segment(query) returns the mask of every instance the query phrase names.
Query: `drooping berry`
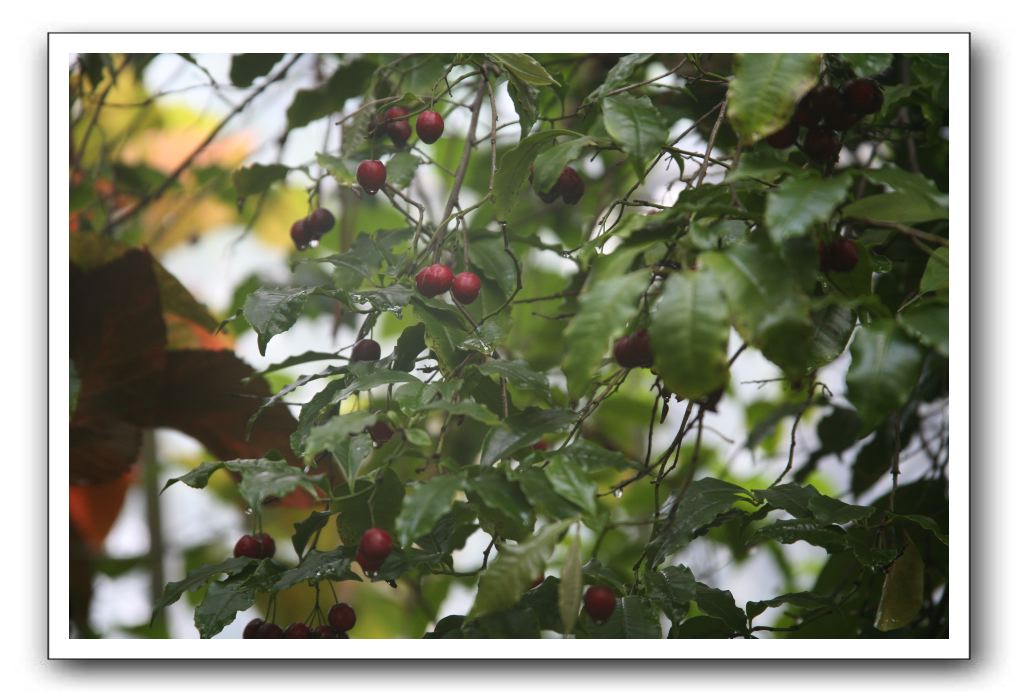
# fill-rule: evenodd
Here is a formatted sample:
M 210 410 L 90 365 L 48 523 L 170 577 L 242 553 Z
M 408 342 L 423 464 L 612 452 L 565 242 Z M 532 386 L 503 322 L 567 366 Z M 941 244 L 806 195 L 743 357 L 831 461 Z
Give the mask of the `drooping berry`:
M 409 138 L 411 133 L 409 121 L 407 118 L 409 111 L 405 108 L 398 105 L 387 110 L 385 114 L 386 122 L 386 131 L 395 146 L 402 147 Z
M 384 561 L 368 557 L 364 554 L 362 549 L 359 548 L 355 556 L 355 560 L 361 567 L 365 573 L 374 573 L 378 571 L 382 565 Z
M 418 117 L 416 124 L 416 131 L 422 142 L 429 143 L 433 143 L 439 139 L 444 131 L 444 121 L 441 115 L 434 111 L 424 111 Z
M 575 169 L 567 166 L 562 171 L 559 176 L 556 186 L 562 197 L 563 202 L 569 205 L 573 205 L 577 204 L 584 194 L 585 189 L 585 185 L 582 179 Z
M 335 223 L 335 217 L 331 212 L 321 207 L 314 210 L 306 219 L 305 224 L 313 239 L 319 239 L 334 227 Z
M 264 639 L 279 638 L 283 638 L 283 629 L 278 625 L 273 623 L 263 622 L 259 627 L 255 638 Z
M 392 538 L 388 532 L 383 529 L 375 527 L 367 530 L 363 535 L 359 543 L 359 551 L 368 559 L 374 562 L 382 563 L 392 550 L 393 543 Z
M 334 639 L 339 638 L 337 631 L 329 625 L 325 624 L 321 624 L 311 630 L 311 638 L 324 639 Z
M 380 420 L 368 427 L 368 431 L 374 443 L 382 445 L 389 441 L 393 437 L 394 432 L 390 425 L 385 420 Z
M 868 79 L 857 79 L 846 84 L 843 90 L 844 99 L 848 108 L 853 111 L 862 115 L 877 113 L 883 105 L 883 95 L 879 86 L 875 81 Z
M 356 615 L 354 609 L 349 605 L 345 603 L 337 603 L 331 607 L 328 616 L 328 620 L 330 625 L 339 632 L 347 632 L 355 626 L 356 622 Z
M 311 630 L 306 624 L 298 622 L 297 623 L 293 623 L 287 627 L 283 634 L 283 638 L 310 638 Z
M 308 247 L 313 235 L 308 230 L 306 218 L 294 222 L 290 230 L 291 238 L 297 250 L 302 251 Z
M 798 136 L 799 127 L 795 122 L 790 122 L 784 127 L 768 136 L 765 141 L 771 146 L 778 149 L 784 149 L 794 145 Z
M 259 539 L 251 535 L 243 535 L 236 543 L 233 551 L 234 557 L 246 557 L 259 560 L 262 556 L 262 545 Z
M 258 638 L 257 634 L 260 627 L 264 621 L 260 618 L 254 618 L 244 627 L 242 638 L 249 639 Z
M 823 118 L 829 118 L 831 115 L 844 110 L 842 95 L 835 87 L 828 85 L 821 85 L 816 87 L 812 91 L 812 97 L 811 108 Z
M 254 535 L 254 538 L 259 542 L 260 548 L 260 558 L 270 558 L 274 556 L 276 549 L 274 539 L 266 533 L 259 533 Z
M 815 90 L 811 90 L 804 95 L 797 103 L 791 122 L 803 127 L 812 127 L 818 125 L 822 117 L 821 113 L 815 108 Z
M 380 359 L 381 355 L 381 349 L 379 343 L 371 339 L 362 339 L 355 344 L 351 352 L 350 359 L 351 362 L 371 361 L 376 361 Z
M 452 285 L 452 292 L 455 299 L 461 303 L 465 304 L 469 304 L 475 301 L 479 294 L 481 286 L 480 278 L 474 272 L 461 272 L 454 277 Z
M 821 270 L 825 272 L 836 272 L 843 273 L 852 271 L 858 263 L 859 258 L 858 249 L 852 241 L 844 238 L 837 238 L 828 243 L 821 243 L 818 248 L 819 257 Z
M 621 337 L 615 343 L 613 349 L 613 355 L 617 363 L 624 368 L 649 367 L 653 366 L 653 353 L 648 332 L 644 330 L 640 330 L 632 334 Z
M 596 623 L 602 623 L 608 620 L 608 619 L 614 611 L 616 606 L 616 596 L 613 590 L 608 587 L 599 585 L 588 588 L 584 595 L 584 604 L 587 612 Z
M 375 160 L 368 160 L 360 162 L 356 173 L 358 182 L 367 193 L 373 195 L 385 185 L 386 175 L 386 170 L 385 166 L 381 161 Z
M 824 127 L 815 127 L 808 130 L 803 143 L 803 149 L 810 158 L 822 162 L 831 160 L 836 158 L 841 148 L 841 140 L 834 130 Z
M 434 297 L 446 292 L 451 288 L 454 279 L 453 272 L 448 266 L 436 263 L 428 266 L 419 271 L 416 277 L 416 285 L 419 292 L 426 297 Z

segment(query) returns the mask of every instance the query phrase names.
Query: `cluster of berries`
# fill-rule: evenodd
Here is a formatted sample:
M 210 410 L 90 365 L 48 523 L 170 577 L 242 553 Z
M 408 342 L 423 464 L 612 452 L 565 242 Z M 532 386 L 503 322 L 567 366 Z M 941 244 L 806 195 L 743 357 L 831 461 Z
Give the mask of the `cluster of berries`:
M 395 106 L 386 110 L 381 126 L 376 128 L 376 132 L 385 132 L 396 147 L 402 147 L 412 135 L 409 120 L 409 111 L 401 106 Z M 416 131 L 421 141 L 430 144 L 438 140 L 444 132 L 444 120 L 440 114 L 429 109 L 419 114 L 416 124 Z
M 454 275 L 451 268 L 446 265 L 435 263 L 420 270 L 416 276 L 416 285 L 419 292 L 426 297 L 435 297 L 451 290 L 456 301 L 463 304 L 470 304 L 478 297 L 481 286 L 480 278 L 475 273 L 467 271 Z
M 856 79 L 845 84 L 842 90 L 830 85 L 817 85 L 800 99 L 790 122 L 784 127 L 766 138 L 767 143 L 776 148 L 783 149 L 795 145 L 799 139 L 800 128 L 807 128 L 801 146 L 802 150 L 813 160 L 822 163 L 835 161 L 841 148 L 841 139 L 838 132 L 843 132 L 856 124 L 866 115 L 877 113 L 883 105 L 883 95 L 878 84 L 871 79 Z
M 346 633 L 353 628 L 356 623 L 356 615 L 354 610 L 350 605 L 341 602 L 333 605 L 327 616 L 328 624 L 322 624 L 313 628 L 302 622 L 291 623 L 284 631 L 279 625 L 256 618 L 250 621 L 243 630 L 243 639 L 299 638 L 310 639 L 346 639 L 350 637 Z
M 296 248 L 301 251 L 309 247 L 316 247 L 323 236 L 335 226 L 335 216 L 325 208 L 317 208 L 306 217 L 295 222 L 291 227 L 290 234 Z

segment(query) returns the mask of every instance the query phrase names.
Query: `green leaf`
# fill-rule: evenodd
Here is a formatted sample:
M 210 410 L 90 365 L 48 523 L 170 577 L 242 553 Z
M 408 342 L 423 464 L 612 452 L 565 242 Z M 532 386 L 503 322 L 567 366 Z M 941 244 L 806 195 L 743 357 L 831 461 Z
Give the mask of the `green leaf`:
M 292 538 L 292 543 L 295 551 L 298 557 L 302 557 L 308 542 L 313 535 L 327 525 L 330 517 L 335 513 L 331 511 L 312 511 L 310 515 L 305 519 L 294 524 L 294 534 Z
M 654 356 L 655 370 L 673 393 L 682 398 L 697 399 L 725 385 L 728 379 L 727 346 L 729 331 L 727 308 L 719 286 L 713 274 L 708 271 L 672 273 L 666 281 L 661 295 L 653 310 L 649 330 Z
M 459 314 L 450 306 L 441 306 L 435 301 L 426 301 L 415 297 L 414 302 L 414 312 L 425 326 L 425 342 L 435 353 L 442 367 L 448 371 L 456 366 L 459 358 L 457 352 L 468 334 L 463 321 Z
M 250 86 L 256 78 L 267 75 L 278 61 L 283 58 L 285 54 L 257 53 L 250 53 L 246 54 L 233 54 L 230 71 L 230 81 L 235 86 L 246 88 Z
M 922 350 L 908 339 L 892 321 L 873 322 L 858 331 L 851 347 L 852 362 L 846 376 L 847 398 L 854 405 L 862 420 L 864 432 L 872 431 L 878 423 L 885 419 L 907 402 L 918 380 L 923 358 Z
M 224 462 L 224 468 L 241 476 L 238 491 L 249 507 L 257 511 L 266 498 L 273 497 L 282 498 L 298 488 L 302 488 L 312 495 L 316 495 L 316 488 L 313 482 L 313 477 L 305 474 L 300 468 L 290 465 L 284 460 L 262 459 L 244 459 Z
M 580 545 L 579 529 L 577 526 L 577 535 L 571 542 L 562 567 L 558 591 L 558 608 L 563 622 L 563 634 L 567 635 L 572 633 L 578 616 L 581 598 L 582 584 L 581 552 Z
M 769 540 L 774 540 L 785 545 L 803 541 L 825 549 L 829 552 L 837 552 L 847 548 L 847 539 L 845 531 L 836 526 L 828 526 L 813 519 L 795 519 L 791 520 L 780 520 L 758 529 L 751 537 L 750 544 L 754 544 Z
M 537 90 L 521 80 L 514 75 L 510 74 L 507 89 L 520 123 L 521 139 L 528 135 L 539 117 L 537 102 Z
M 836 207 L 846 198 L 852 180 L 850 175 L 841 174 L 828 178 L 813 176 L 790 177 L 768 193 L 765 220 L 771 237 L 777 244 L 790 237 L 802 235 L 814 224 L 828 220 Z
M 355 546 L 343 546 L 334 550 L 323 552 L 315 550 L 311 550 L 299 565 L 284 572 L 274 585 L 272 591 L 281 591 L 305 581 L 313 585 L 325 580 L 335 581 L 350 580 L 361 580 L 350 570 L 356 550 Z
M 929 517 L 918 515 L 891 515 L 895 519 L 903 519 L 915 523 L 934 534 L 938 540 L 946 546 L 948 544 L 948 536 L 943 533 L 936 521 Z
M 70 416 L 73 416 L 77 403 L 81 387 L 81 381 L 73 360 L 69 360 L 69 402 Z
M 581 467 L 568 462 L 562 457 L 553 457 L 544 470 L 546 476 L 554 489 L 559 495 L 573 503 L 582 510 L 586 515 L 591 517 L 597 515 L 598 507 L 596 497 L 598 488 L 596 484 Z
M 496 220 L 506 220 L 515 205 L 521 191 L 528 183 L 530 166 L 541 151 L 551 145 L 557 136 L 572 134 L 565 130 L 547 130 L 537 132 L 524 138 L 514 147 L 499 157 L 498 164 L 493 183 L 493 192 Z
M 747 631 L 747 620 L 746 613 L 737 606 L 730 591 L 717 589 L 696 581 L 696 588 L 695 601 L 700 610 L 705 614 L 720 620 L 733 631 L 741 633 Z
M 254 604 L 255 590 L 242 583 L 211 582 L 204 598 L 194 611 L 194 619 L 195 625 L 203 639 L 211 638 L 234 620 L 237 612 L 248 609 Z
M 724 252 L 715 252 L 702 255 L 703 262 L 716 273 L 727 301 L 735 327 L 748 343 L 760 349 L 764 356 L 790 373 L 803 372 L 809 354 L 814 327 L 809 314 L 809 301 L 789 268 L 776 251 L 765 245 L 745 244 L 733 247 Z
M 902 628 L 914 621 L 922 609 L 923 597 L 924 565 L 918 550 L 909 540 L 903 553 L 891 566 L 886 576 L 877 610 L 874 626 L 877 630 L 884 632 Z
M 809 499 L 809 507 L 818 521 L 827 524 L 845 524 L 863 521 L 873 514 L 875 507 L 853 505 L 845 503 L 837 499 L 819 494 Z
M 459 474 L 437 475 L 428 480 L 415 485 L 412 493 L 404 500 L 402 509 L 396 523 L 397 536 L 400 544 L 409 546 L 415 538 L 431 532 L 440 518 L 447 514 L 457 494 L 464 485 L 464 477 Z
M 393 369 L 408 373 L 416 369 L 416 360 L 420 353 L 426 349 L 425 336 L 425 326 L 421 324 L 415 324 L 405 329 L 398 338 L 393 354 Z
M 897 315 L 898 322 L 908 334 L 924 345 L 932 348 L 945 357 L 949 357 L 949 310 L 946 302 L 935 300 L 916 303 L 908 307 Z
M 412 181 L 417 168 L 422 162 L 419 158 L 407 152 L 397 152 L 386 164 L 386 183 L 396 188 L 401 189 L 407 187 Z
M 403 432 L 409 442 L 415 446 L 423 448 L 430 448 L 432 440 L 430 436 L 426 431 L 416 428 L 403 429 Z
M 481 465 L 489 465 L 539 441 L 544 435 L 560 431 L 573 422 L 575 415 L 572 411 L 561 409 L 545 409 L 529 408 L 504 420 L 506 427 L 490 429 L 482 444 Z
M 856 325 L 856 314 L 849 308 L 837 303 L 832 303 L 810 313 L 814 326 L 813 337 L 807 363 L 811 370 L 827 364 L 836 359 L 845 349 Z
M 499 548 L 498 556 L 480 576 L 477 595 L 468 617 L 474 618 L 511 607 L 529 587 L 537 575 L 544 574 L 546 563 L 559 539 L 559 534 L 567 528 L 570 522 L 560 521 L 546 526 L 527 540 L 515 545 L 505 544 Z
M 276 164 L 254 164 L 238 169 L 233 174 L 233 184 L 239 198 L 266 192 L 274 183 L 285 180 L 290 168 L 284 165 Z
M 409 303 L 415 294 L 410 287 L 398 284 L 394 284 L 384 288 L 359 291 L 351 293 L 349 298 L 358 303 L 369 303 L 374 310 L 391 312 L 398 318 L 402 316 L 402 308 Z
M 357 481 L 349 495 L 335 499 L 335 507 L 338 512 L 337 523 L 340 536 L 344 544 L 353 546 L 357 544 L 365 531 L 373 527 L 381 528 L 392 534 L 396 533 L 396 520 L 401 511 L 405 493 L 404 483 L 391 468 L 387 468 L 370 481 L 363 479 Z
M 747 493 L 744 489 L 736 485 L 714 478 L 700 478 L 690 484 L 681 500 L 670 511 L 670 518 L 665 527 L 651 543 L 648 557 L 652 557 L 651 566 L 659 564 L 661 560 L 676 552 L 691 540 L 693 531 L 707 524 L 726 511 Z
M 302 288 L 260 288 L 246 298 L 242 310 L 245 318 L 258 335 L 258 346 L 260 354 L 264 356 L 266 347 L 271 338 L 288 330 L 302 313 L 306 300 L 312 289 Z
M 690 601 L 695 599 L 697 587 L 695 579 L 689 568 L 683 565 L 665 567 L 659 571 L 648 571 L 645 580 L 648 596 L 655 605 L 664 612 L 673 623 L 679 623 L 687 614 Z
M 728 88 L 728 117 L 734 130 L 745 143 L 750 144 L 780 129 L 789 122 L 798 101 L 817 81 L 821 62 L 821 54 L 767 53 L 749 53 L 735 55 L 732 79 Z
M 245 557 L 235 557 L 216 564 L 204 565 L 188 573 L 184 580 L 167 583 L 162 594 L 153 607 L 153 613 L 174 603 L 186 592 L 193 592 L 208 582 L 211 577 L 220 574 L 235 575 L 256 564 L 257 560 Z
M 647 286 L 648 278 L 643 272 L 634 272 L 623 276 L 607 278 L 597 281 L 580 295 L 578 312 L 565 329 L 566 351 L 561 366 L 566 376 L 570 395 L 576 399 L 585 392 L 590 383 L 592 374 L 613 339 L 637 313 L 637 298 Z
M 510 72 L 515 77 L 528 84 L 535 86 L 560 85 L 536 59 L 527 54 L 519 53 L 488 53 L 487 57 Z
M 619 600 L 617 607 L 607 622 L 600 624 L 593 624 L 588 617 L 583 619 L 584 634 L 587 638 L 602 639 L 661 639 L 660 616 L 649 599 L 636 596 L 626 596 Z
M 657 155 L 666 143 L 668 131 L 663 118 L 649 98 L 645 96 L 639 97 L 624 93 L 606 98 L 602 102 L 605 131 L 622 147 L 623 151 L 642 164 Z
M 788 483 L 765 489 L 753 490 L 754 496 L 767 502 L 774 507 L 784 510 L 797 519 L 808 519 L 813 517 L 813 511 L 810 507 L 810 501 L 820 495 L 811 485 L 802 486 L 792 483 Z
M 429 411 L 442 411 L 454 416 L 465 416 L 492 428 L 501 426 L 501 420 L 487 408 L 470 398 L 465 398 L 455 402 L 443 399 L 438 399 L 419 406 L 416 410 L 420 412 Z
M 591 473 L 608 469 L 620 471 L 637 465 L 620 452 L 606 449 L 600 445 L 583 439 L 579 439 L 571 445 L 555 450 L 552 455 L 563 458 L 566 463 L 576 464 Z
M 892 164 L 888 164 L 879 168 L 863 169 L 856 172 L 870 181 L 890 188 L 895 191 L 912 194 L 923 197 L 936 204 L 946 209 L 948 204 L 948 196 L 940 191 L 932 180 L 918 173 L 904 170 Z
M 638 68 L 648 62 L 655 55 L 651 53 L 635 53 L 622 56 L 618 61 L 606 74 L 603 82 L 584 99 L 584 103 L 589 103 L 603 98 L 605 94 L 628 84 Z
M 859 77 L 868 77 L 879 74 L 890 68 L 893 60 L 893 53 L 842 53 L 838 56 L 848 64 Z
M 291 130 L 333 113 L 339 113 L 348 99 L 361 95 L 378 67 L 372 59 L 357 59 L 337 69 L 324 84 L 312 89 L 298 90 L 286 112 L 287 128 Z
M 705 616 L 698 616 L 687 619 L 677 626 L 673 626 L 669 634 L 669 639 L 729 639 L 735 634 L 728 626 L 716 618 Z
M 498 378 L 504 377 L 510 385 L 524 391 L 532 393 L 547 401 L 552 400 L 547 376 L 530 368 L 529 364 L 522 360 L 500 360 L 490 360 L 474 368 L 482 374 Z
M 544 193 L 548 192 L 555 185 L 562 170 L 570 163 L 581 156 L 585 149 L 594 145 L 597 141 L 590 137 L 575 137 L 571 139 L 557 144 L 540 153 L 534 161 L 534 177 L 533 186 L 535 190 Z
M 497 283 L 500 290 L 507 296 L 513 292 L 517 285 L 517 272 L 515 263 L 505 249 L 502 240 L 491 239 L 491 240 L 470 241 L 470 258 L 471 264 L 478 268 L 481 274 Z
M 746 613 L 750 621 L 767 609 L 790 605 L 806 609 L 812 609 L 824 607 L 830 605 L 830 599 L 811 592 L 795 592 L 778 596 L 774 598 L 762 601 L 749 601 L 746 606 Z
M 578 514 L 577 506 L 564 498 L 554 490 L 542 468 L 531 466 L 519 473 L 518 480 L 521 488 L 529 503 L 533 505 L 539 514 L 556 519 L 564 519 L 575 518 Z
M 217 461 L 215 462 L 203 462 L 196 468 L 181 476 L 169 479 L 165 484 L 161 492 L 166 492 L 164 491 L 177 482 L 182 482 L 193 488 L 200 489 L 205 488 L 212 474 L 224 467 L 224 462 Z
M 918 223 L 949 218 L 947 207 L 938 204 L 927 197 L 913 192 L 891 192 L 864 197 L 845 206 L 841 213 L 847 218 L 856 218 L 866 220 L 903 223 Z
M 501 470 L 490 468 L 481 468 L 468 481 L 466 485 L 467 497 L 474 505 L 483 526 L 489 534 L 508 538 L 514 540 L 522 540 L 531 533 L 534 525 L 535 517 L 533 510 L 517 481 L 507 479 Z
M 622 592 L 626 590 L 626 582 L 622 579 L 611 569 L 607 567 L 595 559 L 592 559 L 583 566 L 583 572 L 584 578 L 587 583 L 605 585 L 609 586 L 617 592 Z
M 947 247 L 940 247 L 930 256 L 923 274 L 921 278 L 919 287 L 921 292 L 930 292 L 948 288 L 949 284 L 949 253 Z

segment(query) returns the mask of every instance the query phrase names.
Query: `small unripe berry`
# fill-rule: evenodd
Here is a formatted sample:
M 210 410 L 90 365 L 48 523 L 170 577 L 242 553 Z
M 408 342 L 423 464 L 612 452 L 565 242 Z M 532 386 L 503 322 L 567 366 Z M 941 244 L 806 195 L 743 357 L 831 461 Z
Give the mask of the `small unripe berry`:
M 461 272 L 454 277 L 452 285 L 452 292 L 455 299 L 461 303 L 465 304 L 469 304 L 475 301 L 479 294 L 481 286 L 480 278 L 475 273 L 469 272 Z
M 824 127 L 816 127 L 808 129 L 803 145 L 803 149 L 810 158 L 821 162 L 835 159 L 840 151 L 841 143 L 839 136 L 831 129 Z
M 259 560 L 262 556 L 262 545 L 257 537 L 250 535 L 243 535 L 236 543 L 233 551 L 234 557 L 246 557 Z
M 368 427 L 368 431 L 373 441 L 378 445 L 382 445 L 389 441 L 394 436 L 394 431 L 385 420 L 381 420 Z
M 346 632 L 353 628 L 356 623 L 356 615 L 354 609 L 349 605 L 345 603 L 338 603 L 332 606 L 328 614 L 328 618 L 329 624 L 339 632 Z
M 259 542 L 261 558 L 270 558 L 274 556 L 276 549 L 274 539 L 266 533 L 259 533 L 254 535 L 254 538 Z
M 600 623 L 607 621 L 613 612 L 616 606 L 616 597 L 614 592 L 611 588 L 604 586 L 591 586 L 584 594 L 584 604 L 587 612 L 595 622 Z
M 836 272 L 843 273 L 852 271 L 858 263 L 859 258 L 858 249 L 852 241 L 844 238 L 837 238 L 828 243 L 820 243 L 818 250 L 821 270 L 825 272 Z
M 313 239 L 318 239 L 332 229 L 335 224 L 335 217 L 331 212 L 324 208 L 317 208 L 306 218 L 305 225 Z
M 302 251 L 308 247 L 312 236 L 308 228 L 306 219 L 301 219 L 294 222 L 290 230 L 291 238 L 297 250 Z
M 424 268 L 416 275 L 416 283 L 418 291 L 423 295 L 430 298 L 444 293 L 450 289 L 454 279 L 452 270 L 447 266 L 435 263 Z
M 386 170 L 385 166 L 381 161 L 375 160 L 367 160 L 360 163 L 356 173 L 358 182 L 367 193 L 373 195 L 385 185 L 386 175 Z
M 556 186 L 562 197 L 564 203 L 571 205 L 577 204 L 584 194 L 585 188 L 584 182 L 575 169 L 567 166 L 562 171 L 559 176 Z
M 784 127 L 768 136 L 765 141 L 771 146 L 778 149 L 785 149 L 795 144 L 798 135 L 799 127 L 796 123 L 790 122 Z
M 386 131 L 395 146 L 399 147 L 403 146 L 410 136 L 411 130 L 409 122 L 405 117 L 410 113 L 405 107 L 397 106 L 387 110 L 385 115 L 386 119 Z
M 264 621 L 260 618 L 254 618 L 244 627 L 242 638 L 249 639 L 258 638 L 257 634 L 260 627 Z
M 306 624 L 297 622 L 299 623 L 291 623 L 284 632 L 283 638 L 310 638 L 311 630 Z
M 377 527 L 368 529 L 363 535 L 359 543 L 359 551 L 368 559 L 372 561 L 383 562 L 390 553 L 392 549 L 393 542 L 389 533 L 383 529 Z
M 851 110 L 862 115 L 877 113 L 883 105 L 883 94 L 877 83 L 868 79 L 857 79 L 846 84 L 843 90 L 843 94 L 847 107 Z
M 650 344 L 649 333 L 645 330 L 639 330 L 633 334 L 619 338 L 615 343 L 613 349 L 613 355 L 617 363 L 624 368 L 649 367 L 653 366 L 653 352 Z
M 433 143 L 439 139 L 444 131 L 444 121 L 441 115 L 434 111 L 426 111 L 419 114 L 416 124 L 416 131 L 422 142 L 429 143 Z
M 381 356 L 381 351 L 379 343 L 371 339 L 362 339 L 355 344 L 351 352 L 350 359 L 351 362 L 371 361 L 378 361 Z
M 283 630 L 278 624 L 264 622 L 260 625 L 255 638 L 264 639 L 279 638 L 283 638 Z

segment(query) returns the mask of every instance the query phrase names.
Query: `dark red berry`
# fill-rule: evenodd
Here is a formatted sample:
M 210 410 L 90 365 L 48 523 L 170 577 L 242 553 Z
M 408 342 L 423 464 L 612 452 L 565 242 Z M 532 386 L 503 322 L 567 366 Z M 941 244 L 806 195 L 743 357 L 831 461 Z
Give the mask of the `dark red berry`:
M 250 535 L 244 535 L 236 542 L 233 553 L 235 557 L 246 557 L 256 559 L 262 558 L 262 545 L 257 537 Z
M 263 639 L 278 638 L 283 638 L 283 630 L 278 624 L 264 622 L 259 627 L 255 638 Z
M 843 95 L 848 109 L 863 115 L 877 113 L 883 105 L 883 94 L 878 84 L 872 80 L 866 79 L 857 79 L 846 84 L 843 90 Z
M 384 164 L 377 160 L 367 160 L 360 163 L 356 173 L 358 182 L 365 191 L 369 194 L 374 194 L 383 187 L 386 179 L 386 169 Z
M 374 573 L 378 571 L 384 562 L 384 559 L 381 560 L 367 557 L 361 548 L 358 548 L 355 559 L 365 573 Z
M 849 110 L 845 109 L 829 115 L 824 121 L 827 126 L 836 130 L 843 131 L 849 129 L 859 122 L 861 118 L 860 115 Z
M 616 597 L 614 592 L 611 588 L 604 586 L 591 586 L 584 594 L 584 604 L 587 612 L 594 621 L 598 623 L 602 623 L 608 620 L 615 608 L 616 604 Z
M 331 212 L 324 208 L 317 208 L 306 219 L 305 224 L 313 239 L 319 239 L 334 227 L 335 223 L 335 217 Z
M 344 632 L 348 631 L 354 627 L 356 623 L 356 615 L 354 609 L 349 605 L 345 603 L 338 603 L 333 605 L 328 614 L 328 618 L 329 624 L 339 632 Z
M 646 330 L 639 330 L 633 334 L 619 338 L 615 343 L 613 349 L 613 354 L 617 363 L 624 368 L 649 367 L 653 366 L 653 354 L 650 343 L 649 335 Z
M 368 431 L 373 441 L 378 445 L 382 445 L 389 441 L 395 433 L 385 420 L 381 420 L 368 427 Z
M 260 627 L 265 622 L 260 618 L 255 618 L 246 625 L 243 631 L 243 638 L 246 639 L 258 638 L 257 633 Z
M 820 243 L 818 250 L 821 270 L 825 272 L 851 272 L 857 264 L 859 259 L 858 249 L 852 241 L 844 238 L 837 238 L 829 243 Z
M 792 119 L 795 124 L 804 127 L 812 127 L 818 125 L 822 117 L 821 113 L 815 108 L 815 90 L 811 90 L 802 97 L 797 104 Z
M 272 537 L 266 533 L 260 533 L 253 536 L 259 542 L 260 548 L 260 558 L 270 558 L 274 556 L 276 549 L 275 543 Z
M 784 127 L 768 136 L 765 141 L 771 146 L 778 149 L 785 149 L 795 144 L 798 136 L 799 127 L 795 122 L 790 122 Z
M 311 630 L 312 636 L 311 638 L 324 639 L 332 638 L 333 639 L 339 638 L 337 632 L 330 625 L 322 624 Z
M 452 292 L 455 299 L 461 303 L 465 304 L 469 304 L 475 301 L 479 294 L 481 286 L 480 278 L 475 273 L 469 272 L 461 272 L 454 277 L 452 285 Z
M 532 448 L 537 451 L 545 451 L 550 448 L 550 443 L 546 440 L 542 439 L 532 445 Z
M 559 191 L 558 178 L 555 183 L 547 192 L 542 192 L 535 188 L 535 191 L 541 200 L 549 204 L 554 202 L 559 196 Z M 531 185 L 533 185 L 534 179 L 534 166 L 531 164 L 528 178 Z
M 573 205 L 577 204 L 584 194 L 585 186 L 583 181 L 575 169 L 571 167 L 565 167 L 560 174 L 556 184 L 559 193 L 566 204 Z
M 823 118 L 827 118 L 836 113 L 844 109 L 842 95 L 835 87 L 827 85 L 816 86 L 812 91 L 812 97 L 811 108 Z
M 297 622 L 299 623 L 291 623 L 284 632 L 283 638 L 310 638 L 311 630 L 306 624 Z
M 803 143 L 803 149 L 808 156 L 817 161 L 828 161 L 836 158 L 841 148 L 841 142 L 837 133 L 827 127 L 815 127 L 808 130 Z
M 383 529 L 377 527 L 368 529 L 363 535 L 359 544 L 359 551 L 368 559 L 372 561 L 383 562 L 392 550 L 393 541 L 389 533 Z
M 355 344 L 351 352 L 350 359 L 353 362 L 368 361 L 376 361 L 380 359 L 381 355 L 381 351 L 379 343 L 371 339 L 362 339 Z
M 416 276 L 416 283 L 418 291 L 423 295 L 430 298 L 444 293 L 450 289 L 454 279 L 452 270 L 447 266 L 436 263 L 422 269 Z
M 409 112 L 406 108 L 399 106 L 388 109 L 385 114 L 386 122 L 386 131 L 395 146 L 400 147 L 409 139 L 411 132 L 410 124 L 407 118 Z
M 444 131 L 444 121 L 441 115 L 434 111 L 426 111 L 419 114 L 416 124 L 416 131 L 420 139 L 426 143 L 433 143 L 439 139 Z
M 296 248 L 301 251 L 308 247 L 312 236 L 307 226 L 306 219 L 301 219 L 293 223 L 290 230 L 291 238 Z

